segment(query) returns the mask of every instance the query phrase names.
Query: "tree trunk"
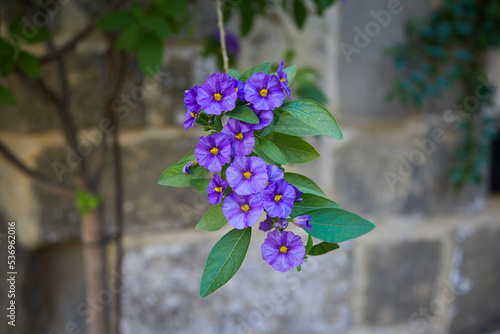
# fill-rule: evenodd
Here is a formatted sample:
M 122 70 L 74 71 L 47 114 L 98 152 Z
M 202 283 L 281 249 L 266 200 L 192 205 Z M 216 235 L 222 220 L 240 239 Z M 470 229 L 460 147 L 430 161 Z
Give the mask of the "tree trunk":
M 86 293 L 86 304 L 85 313 L 88 330 L 88 334 L 108 334 L 108 307 L 112 301 L 113 295 L 106 287 L 105 276 L 106 278 L 106 258 L 105 245 L 102 239 L 101 222 L 98 210 L 93 210 L 88 213 L 82 218 L 81 227 L 81 234 L 83 245 L 83 256 L 85 277 Z

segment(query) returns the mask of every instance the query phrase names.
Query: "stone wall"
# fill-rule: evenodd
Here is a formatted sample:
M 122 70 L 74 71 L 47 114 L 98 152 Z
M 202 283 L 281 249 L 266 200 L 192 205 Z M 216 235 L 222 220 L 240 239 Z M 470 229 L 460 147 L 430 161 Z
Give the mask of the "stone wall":
M 125 179 L 125 248 L 122 333 L 375 333 L 393 334 L 434 333 L 493 333 L 500 329 L 500 301 L 493 296 L 500 278 L 498 263 L 500 228 L 500 198 L 488 196 L 485 185 L 470 187 L 455 193 L 447 181 L 447 171 L 457 139 L 454 128 L 440 117 L 451 101 L 444 99 L 423 113 L 384 102 L 383 97 L 395 74 L 382 49 L 402 38 L 401 27 L 408 16 L 424 17 L 436 3 L 431 1 L 389 0 L 370 1 L 350 0 L 328 10 L 323 19 L 310 17 L 304 31 L 299 31 L 282 16 L 281 20 L 258 19 L 250 36 L 244 40 L 238 66 L 241 70 L 264 61 L 278 62 L 289 44 L 297 48 L 296 65 L 310 65 L 322 73 L 321 85 L 329 99 L 328 107 L 338 120 L 345 135 L 344 143 L 324 138 L 310 138 L 323 158 L 305 166 L 290 166 L 288 170 L 302 172 L 320 184 L 332 200 L 374 222 L 377 228 L 366 236 L 341 244 L 341 248 L 326 256 L 312 259 L 298 272 L 279 274 L 261 260 L 260 248 L 264 235 L 256 230 L 246 260 L 238 273 L 225 287 L 201 301 L 197 294 L 204 264 L 211 247 L 229 228 L 213 233 L 194 231 L 194 225 L 208 207 L 207 201 L 193 189 L 163 188 L 155 183 L 161 172 L 195 146 L 200 130 L 182 131 L 184 90 L 203 81 L 215 68 L 215 60 L 199 56 L 202 43 L 200 34 L 189 40 L 180 38 L 165 46 L 164 66 L 156 79 L 144 79 L 131 60 L 130 71 L 119 100 Z M 0 248 L 4 255 L 5 221 L 15 220 L 19 227 L 19 333 L 69 333 L 85 329 L 84 296 L 80 248 L 78 240 L 79 219 L 71 201 L 49 193 L 33 184 L 0 158 Z M 12 77 L 8 83 L 22 99 L 17 108 L 1 108 L 0 136 L 30 167 L 69 184 L 74 167 L 67 160 L 70 154 L 62 139 L 51 105 Z M 96 33 L 69 57 L 71 85 L 77 88 L 71 96 L 72 110 L 81 130 L 80 135 L 90 157 L 99 143 L 101 114 L 107 87 L 103 74 L 106 59 L 101 36 Z M 54 24 L 60 42 L 85 25 L 80 9 L 71 1 L 63 6 Z M 106 231 L 114 232 L 110 184 L 111 170 L 107 170 L 102 187 Z M 196 22 L 205 32 L 215 27 L 213 8 L 200 0 Z M 388 24 L 377 23 L 381 10 L 390 12 Z M 360 30 L 372 29 L 364 45 L 357 35 Z M 59 164 L 71 167 L 64 175 L 53 168 Z M 17 332 L 0 321 L 1 333 Z M 285 39 L 280 32 L 279 21 L 290 31 Z M 48 79 L 54 73 L 49 65 L 41 70 Z M 489 66 L 494 69 L 499 56 L 493 56 Z

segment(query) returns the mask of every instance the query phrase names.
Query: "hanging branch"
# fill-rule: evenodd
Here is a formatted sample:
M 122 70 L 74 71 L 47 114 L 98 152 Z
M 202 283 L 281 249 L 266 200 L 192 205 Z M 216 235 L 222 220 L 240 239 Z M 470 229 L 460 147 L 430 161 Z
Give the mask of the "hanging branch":
M 5 157 L 6 160 L 31 179 L 41 186 L 48 190 L 61 195 L 72 198 L 75 198 L 75 189 L 69 187 L 61 183 L 57 183 L 34 171 L 29 168 L 17 157 L 0 141 L 0 154 Z
M 228 73 L 229 69 L 229 64 L 226 46 L 225 32 L 223 24 L 223 15 L 222 11 L 221 0 L 216 0 L 216 8 L 218 20 L 218 25 L 220 37 L 221 50 L 223 62 L 224 69 L 225 73 Z

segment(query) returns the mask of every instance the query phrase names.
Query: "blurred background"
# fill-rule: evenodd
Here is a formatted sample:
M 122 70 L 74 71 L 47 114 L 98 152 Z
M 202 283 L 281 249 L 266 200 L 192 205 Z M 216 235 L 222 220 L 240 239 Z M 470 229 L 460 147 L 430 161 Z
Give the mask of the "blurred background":
M 286 167 L 309 176 L 339 205 L 373 222 L 377 228 L 359 239 L 342 243 L 338 250 L 305 263 L 301 272 L 277 273 L 261 260 L 260 247 L 265 235 L 256 229 L 247 257 L 238 273 L 227 285 L 205 299 L 199 300 L 199 283 L 210 248 L 229 228 L 214 232 L 194 231 L 194 227 L 209 205 L 197 190 L 163 187 L 155 183 L 162 172 L 196 146 L 201 126 L 184 133 L 184 92 L 221 69 L 215 3 L 207 0 L 185 1 L 1 0 L 0 45 L 0 264 L 3 278 L 7 272 L 7 222 L 16 222 L 16 327 L 9 326 L 3 313 L 0 322 L 0 333 L 92 334 L 114 333 L 135 334 L 172 333 L 365 333 L 404 334 L 417 333 L 500 334 L 500 250 L 499 143 L 497 139 L 500 102 L 499 6 L 493 1 L 442 0 L 302 1 L 230 0 L 222 1 L 231 67 L 243 71 L 262 62 L 297 64 L 298 72 L 292 87 L 292 98 L 309 98 L 324 104 L 337 119 L 346 139 L 342 142 L 324 137 L 307 138 L 323 156 L 310 164 Z M 98 294 L 86 298 L 85 269 L 98 251 L 106 276 Z M 103 314 L 108 330 L 91 333 L 88 323 Z M 6 313 L 8 284 L 2 277 L 0 307 Z M 98 226 L 99 233 L 93 235 L 85 226 Z M 95 212 L 94 221 L 81 213 Z

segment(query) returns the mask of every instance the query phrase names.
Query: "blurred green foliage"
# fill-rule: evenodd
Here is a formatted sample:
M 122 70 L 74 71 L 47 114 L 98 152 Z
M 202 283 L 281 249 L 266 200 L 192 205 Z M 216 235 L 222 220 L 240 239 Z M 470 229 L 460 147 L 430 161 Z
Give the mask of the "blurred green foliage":
M 488 80 L 484 70 L 485 55 L 488 50 L 499 47 L 500 41 L 500 2 L 484 0 L 445 0 L 431 15 L 425 22 L 421 23 L 411 20 L 407 23 L 406 29 L 407 41 L 393 46 L 389 51 L 393 58 L 397 69 L 404 73 L 395 83 L 387 95 L 388 100 L 396 99 L 405 104 L 420 106 L 429 98 L 442 96 L 445 90 L 453 90 L 461 92 L 455 105 L 449 107 L 454 111 L 458 111 L 460 122 L 458 127 L 463 133 L 463 140 L 456 153 L 456 161 L 450 172 L 451 180 L 456 187 L 461 187 L 468 181 L 479 183 L 489 156 L 489 145 L 495 124 L 492 119 L 487 119 L 481 115 L 481 107 L 491 105 L 495 88 Z

